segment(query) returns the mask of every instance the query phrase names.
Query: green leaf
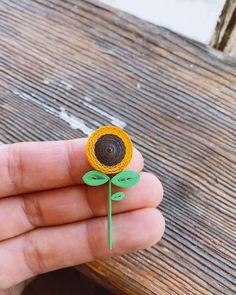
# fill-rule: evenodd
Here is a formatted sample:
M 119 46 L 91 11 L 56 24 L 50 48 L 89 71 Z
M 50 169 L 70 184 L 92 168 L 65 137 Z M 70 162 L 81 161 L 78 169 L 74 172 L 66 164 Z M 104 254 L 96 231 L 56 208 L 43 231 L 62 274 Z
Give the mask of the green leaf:
M 87 185 L 94 186 L 98 186 L 104 184 L 110 180 L 110 178 L 105 174 L 101 172 L 94 170 L 88 172 L 83 176 L 83 180 Z
M 129 170 L 125 170 L 115 175 L 111 180 L 111 182 L 115 185 L 123 188 L 127 188 L 135 185 L 139 182 L 140 178 L 140 175 L 137 173 L 133 171 Z
M 117 192 L 113 194 L 112 195 L 111 197 L 113 201 L 118 201 L 122 200 L 125 196 L 124 192 Z

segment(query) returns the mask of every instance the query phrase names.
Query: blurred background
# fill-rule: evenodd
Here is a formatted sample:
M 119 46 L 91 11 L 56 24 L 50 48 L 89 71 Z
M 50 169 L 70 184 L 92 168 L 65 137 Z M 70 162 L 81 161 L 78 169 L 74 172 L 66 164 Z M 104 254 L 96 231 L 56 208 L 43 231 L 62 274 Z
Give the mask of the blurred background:
M 140 1 L 134 0 L 101 0 L 102 2 L 130 13 L 138 17 L 146 20 L 169 29 L 177 33 L 221 50 L 230 55 L 236 58 L 236 0 L 151 0 Z

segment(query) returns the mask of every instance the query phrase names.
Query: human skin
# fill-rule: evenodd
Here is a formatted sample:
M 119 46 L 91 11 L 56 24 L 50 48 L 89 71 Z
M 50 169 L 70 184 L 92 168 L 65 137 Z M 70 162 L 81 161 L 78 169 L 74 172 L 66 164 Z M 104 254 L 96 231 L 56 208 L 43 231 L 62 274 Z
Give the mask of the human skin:
M 135 148 L 132 160 L 128 168 L 140 173 L 142 180 L 134 187 L 125 189 L 126 196 L 121 202 L 113 202 L 113 250 L 107 249 L 107 186 L 91 187 L 83 184 L 82 177 L 86 172 L 92 169 L 87 162 L 85 151 L 86 138 L 66 141 L 21 143 L 0 146 L 0 295 L 17 295 L 21 293 L 28 280 L 42 273 L 107 257 L 120 255 L 148 247 L 158 242 L 164 233 L 165 223 L 163 216 L 156 208 L 161 202 L 163 195 L 163 188 L 157 177 L 147 172 L 141 172 L 143 168 L 143 157 Z

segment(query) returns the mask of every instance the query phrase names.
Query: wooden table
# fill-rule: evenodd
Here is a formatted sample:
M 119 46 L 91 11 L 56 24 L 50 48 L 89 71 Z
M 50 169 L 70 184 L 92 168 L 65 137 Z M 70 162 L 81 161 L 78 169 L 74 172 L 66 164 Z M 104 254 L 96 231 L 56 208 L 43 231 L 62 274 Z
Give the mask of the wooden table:
M 121 257 L 95 262 L 79 267 L 80 270 L 107 287 L 119 293 L 139 295 L 154 294 L 200 294 L 236 294 L 236 102 L 236 63 L 219 52 L 126 14 L 90 1 L 60 0 L 1 0 L 0 8 L 0 141 L 4 143 L 32 140 L 58 140 L 84 136 L 97 127 L 106 124 L 117 124 L 124 127 L 132 136 L 136 145 L 143 152 L 146 164 L 145 169 L 158 175 L 164 184 L 165 196 L 161 208 L 166 219 L 167 229 L 164 237 L 159 244 L 149 249 Z

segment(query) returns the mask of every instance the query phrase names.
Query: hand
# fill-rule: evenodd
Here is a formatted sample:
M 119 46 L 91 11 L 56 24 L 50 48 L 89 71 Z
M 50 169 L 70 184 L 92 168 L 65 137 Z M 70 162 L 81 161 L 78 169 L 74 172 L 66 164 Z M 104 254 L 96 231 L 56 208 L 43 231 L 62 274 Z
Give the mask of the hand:
M 163 194 L 162 185 L 156 177 L 148 173 L 141 172 L 141 180 L 136 186 L 125 190 L 127 195 L 121 202 L 113 202 L 113 251 L 107 250 L 107 186 L 90 187 L 83 184 L 82 176 L 91 169 L 86 159 L 85 150 L 86 139 L 78 139 L 69 141 L 24 143 L 0 146 L 0 295 L 19 294 L 24 287 L 25 281 L 39 274 L 57 269 L 87 262 L 100 258 L 123 254 L 147 247 L 159 241 L 164 231 L 164 219 L 159 211 L 154 208 L 160 203 Z M 143 158 L 138 151 L 134 149 L 134 156 L 128 168 L 140 172 L 143 168 Z

